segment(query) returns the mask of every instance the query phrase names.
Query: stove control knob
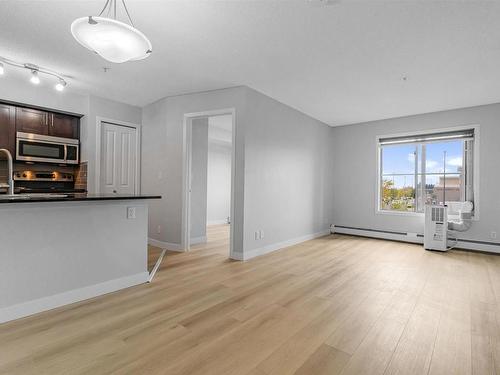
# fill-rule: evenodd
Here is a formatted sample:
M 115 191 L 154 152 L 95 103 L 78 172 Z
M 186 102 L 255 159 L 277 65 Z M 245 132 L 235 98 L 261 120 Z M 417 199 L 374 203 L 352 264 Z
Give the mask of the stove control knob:
M 26 178 L 27 176 L 24 172 L 22 176 L 24 178 Z

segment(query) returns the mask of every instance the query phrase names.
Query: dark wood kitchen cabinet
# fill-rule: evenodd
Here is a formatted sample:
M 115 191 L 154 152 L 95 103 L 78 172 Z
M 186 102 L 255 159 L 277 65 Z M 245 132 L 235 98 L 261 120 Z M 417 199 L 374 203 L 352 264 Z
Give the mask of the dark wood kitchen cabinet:
M 16 107 L 16 130 L 19 132 L 31 133 L 45 135 L 49 135 L 49 128 L 48 123 L 49 115 L 47 112 L 35 109 Z
M 69 138 L 79 138 L 79 118 L 72 116 L 62 114 L 54 113 L 49 113 L 49 135 L 58 137 Z
M 15 154 L 15 107 L 5 104 L 0 103 L 0 148 L 4 148 L 9 150 L 14 157 Z
M 79 138 L 79 118 L 74 116 L 63 114 L 44 111 L 35 109 L 18 107 L 16 110 L 16 130 L 19 132 L 31 133 L 66 138 Z

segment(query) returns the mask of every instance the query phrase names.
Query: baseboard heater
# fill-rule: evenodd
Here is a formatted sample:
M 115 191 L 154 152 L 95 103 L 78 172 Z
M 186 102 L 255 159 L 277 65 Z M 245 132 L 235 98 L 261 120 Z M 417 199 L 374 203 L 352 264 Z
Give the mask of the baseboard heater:
M 331 233 L 347 234 L 352 235 L 386 239 L 414 243 L 423 243 L 423 234 L 386 230 L 338 225 L 331 225 Z M 470 250 L 476 250 L 488 252 L 500 253 L 500 243 L 479 240 L 463 239 L 458 238 L 458 247 Z

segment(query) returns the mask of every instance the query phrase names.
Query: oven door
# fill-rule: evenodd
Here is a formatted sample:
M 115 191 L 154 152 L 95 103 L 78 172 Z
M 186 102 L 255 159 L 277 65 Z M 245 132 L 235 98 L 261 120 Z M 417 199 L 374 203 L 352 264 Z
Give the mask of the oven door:
M 54 163 L 65 163 L 66 151 L 66 145 L 62 143 L 54 143 L 36 139 L 17 138 L 16 157 L 17 161 L 39 162 Z

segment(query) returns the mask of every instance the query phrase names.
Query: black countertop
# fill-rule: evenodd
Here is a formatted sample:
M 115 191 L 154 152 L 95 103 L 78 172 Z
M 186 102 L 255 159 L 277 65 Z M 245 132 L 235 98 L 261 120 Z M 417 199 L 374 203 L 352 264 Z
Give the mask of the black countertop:
M 65 193 L 60 194 L 17 194 L 13 197 L 8 197 L 0 193 L 0 204 L 5 203 L 24 203 L 47 202 L 64 202 L 87 201 L 103 201 L 126 200 L 138 200 L 157 199 L 161 199 L 161 196 L 147 195 L 126 195 L 114 194 L 110 195 L 102 194 L 72 193 L 73 194 Z

